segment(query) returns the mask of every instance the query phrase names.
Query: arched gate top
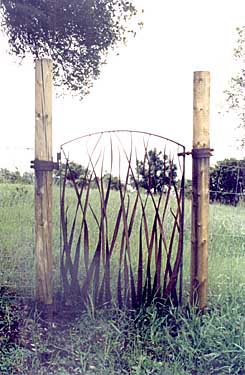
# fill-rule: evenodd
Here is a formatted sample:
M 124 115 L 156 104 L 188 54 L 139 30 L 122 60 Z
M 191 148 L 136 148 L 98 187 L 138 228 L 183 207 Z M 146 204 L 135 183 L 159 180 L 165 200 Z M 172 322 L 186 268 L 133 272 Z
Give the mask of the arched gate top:
M 159 138 L 172 143 L 178 146 L 183 148 L 183 152 L 185 152 L 185 146 L 182 144 L 167 137 L 162 136 L 158 134 L 143 131 L 135 130 L 120 129 L 116 130 L 113 130 L 99 131 L 91 133 L 85 134 L 85 135 L 74 138 L 62 144 L 61 143 L 61 148 L 73 142 L 83 139 L 87 137 L 91 137 L 91 136 L 107 134 L 114 133 L 124 133 L 141 134 Z

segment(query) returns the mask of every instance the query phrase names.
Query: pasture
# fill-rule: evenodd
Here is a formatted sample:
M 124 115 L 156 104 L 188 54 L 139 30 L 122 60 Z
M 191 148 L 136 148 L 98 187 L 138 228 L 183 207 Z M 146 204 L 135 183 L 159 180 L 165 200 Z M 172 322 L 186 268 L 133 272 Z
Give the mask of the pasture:
M 0 329 L 0 374 L 42 375 L 49 374 L 65 375 L 76 374 L 162 374 L 170 375 L 245 374 L 245 219 L 245 208 L 242 204 L 235 207 L 214 204 L 210 205 L 209 236 L 209 311 L 204 315 L 197 314 L 188 304 L 190 262 L 190 202 L 186 201 L 184 263 L 184 300 L 182 308 L 168 307 L 168 312 L 164 306 L 152 305 L 138 312 L 121 310 L 115 308 L 95 310 L 93 303 L 88 304 L 83 314 L 70 316 L 58 316 L 54 324 L 44 323 L 31 302 L 34 290 L 35 271 L 34 262 L 34 210 L 33 189 L 31 185 L 0 184 L 0 286 L 1 290 L 0 311 L 1 316 Z M 57 289 L 60 284 L 59 264 L 60 254 L 59 188 L 54 190 L 54 208 L 53 212 L 54 232 L 54 285 Z M 29 302 L 21 296 L 30 297 Z

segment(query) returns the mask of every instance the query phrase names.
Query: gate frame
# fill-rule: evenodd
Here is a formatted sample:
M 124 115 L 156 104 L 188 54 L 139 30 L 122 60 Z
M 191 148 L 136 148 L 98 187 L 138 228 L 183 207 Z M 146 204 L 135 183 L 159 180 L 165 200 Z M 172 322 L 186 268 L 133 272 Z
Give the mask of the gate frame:
M 183 164 L 183 168 L 181 176 L 180 194 L 181 198 L 181 211 L 180 228 L 180 232 L 179 236 L 180 238 L 181 254 L 181 258 L 179 270 L 179 290 L 178 301 L 181 306 L 183 299 L 183 266 L 184 244 L 184 237 L 185 231 L 184 227 L 185 207 L 185 187 L 186 155 L 191 154 L 186 151 L 186 147 L 182 144 L 170 138 L 159 135 L 160 134 L 150 133 L 145 131 L 124 129 L 118 129 L 116 130 L 111 130 L 99 131 L 91 133 L 86 134 L 69 140 L 60 145 L 60 149 L 59 154 L 61 159 L 62 152 L 66 159 L 67 157 L 63 148 L 63 147 L 73 142 L 80 140 L 84 138 L 93 136 L 98 135 L 118 133 L 124 133 L 141 134 L 150 136 L 158 138 L 164 140 L 181 148 L 182 148 L 182 152 L 178 152 L 176 155 L 179 157 L 182 157 Z M 62 236 L 60 233 L 60 241 Z

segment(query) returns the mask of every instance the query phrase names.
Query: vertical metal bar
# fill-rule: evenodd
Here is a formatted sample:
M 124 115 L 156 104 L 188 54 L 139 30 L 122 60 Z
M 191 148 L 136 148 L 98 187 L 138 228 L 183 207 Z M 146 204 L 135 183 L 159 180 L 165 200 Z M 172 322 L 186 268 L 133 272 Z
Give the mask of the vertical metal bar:
M 60 145 L 60 160 L 59 179 L 59 213 L 60 239 L 60 248 L 59 271 L 59 278 L 60 284 L 59 288 L 61 291 L 62 287 L 62 281 L 61 268 L 62 250 L 63 252 L 62 246 L 63 248 L 62 233 L 61 214 L 61 208 L 62 190 L 62 148 Z M 62 291 L 61 292 L 62 294 Z
M 179 276 L 179 304 L 181 305 L 183 301 L 183 265 L 184 245 L 184 230 L 185 210 L 185 147 L 183 147 L 183 168 L 181 186 L 181 207 L 180 228 L 180 234 L 181 254 L 181 258 Z

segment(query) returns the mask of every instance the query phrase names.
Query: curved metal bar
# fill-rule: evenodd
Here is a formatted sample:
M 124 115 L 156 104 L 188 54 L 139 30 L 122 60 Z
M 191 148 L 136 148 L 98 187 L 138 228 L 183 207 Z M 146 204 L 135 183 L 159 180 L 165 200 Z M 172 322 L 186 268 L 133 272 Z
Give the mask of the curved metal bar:
M 61 145 L 60 147 L 62 148 L 70 143 L 77 141 L 84 138 L 92 136 L 102 134 L 100 135 L 106 134 L 123 132 L 126 133 L 130 133 L 143 134 L 156 137 L 167 141 L 175 144 L 181 147 L 185 150 L 185 146 L 180 143 L 173 140 L 169 138 L 161 136 L 157 134 L 147 132 L 143 131 L 133 130 L 120 129 L 118 130 L 114 130 L 100 131 L 92 133 L 87 134 L 79 137 L 74 138 L 62 144 Z

